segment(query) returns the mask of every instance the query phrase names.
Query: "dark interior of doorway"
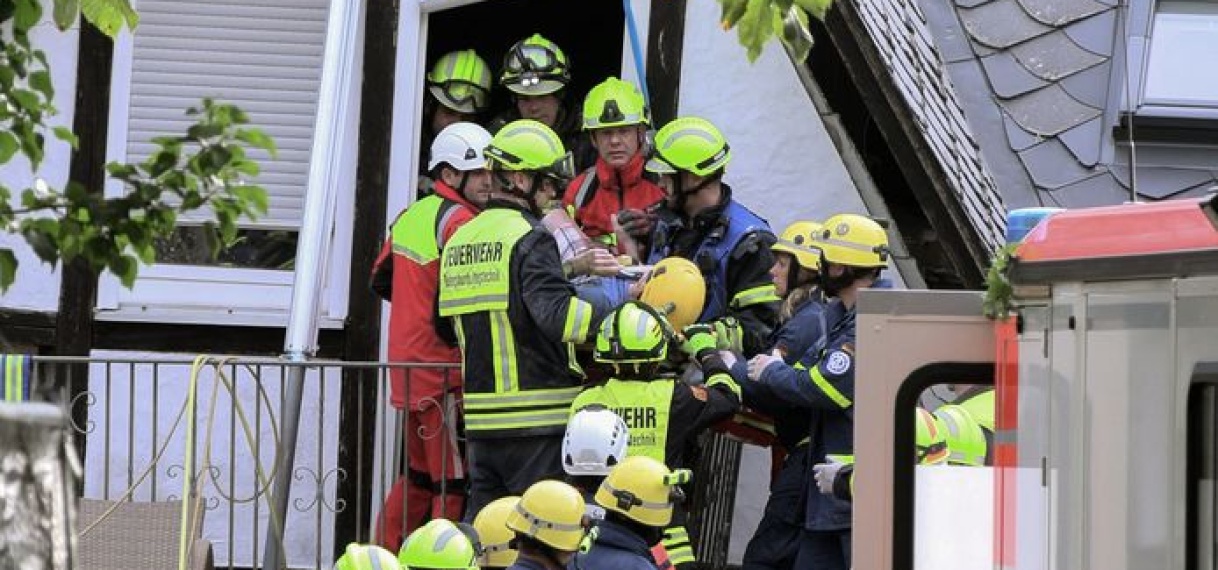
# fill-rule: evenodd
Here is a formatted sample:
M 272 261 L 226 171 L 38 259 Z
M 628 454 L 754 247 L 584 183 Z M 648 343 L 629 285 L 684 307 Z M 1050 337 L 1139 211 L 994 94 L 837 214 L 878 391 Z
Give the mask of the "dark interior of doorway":
M 609 75 L 620 76 L 621 70 L 625 18 L 622 3 L 616 0 L 484 0 L 475 3 L 434 13 L 429 16 L 427 54 L 428 67 L 443 54 L 453 50 L 473 48 L 489 64 L 496 79 L 490 116 L 494 116 L 511 105 L 510 93 L 497 85 L 504 54 L 515 42 L 538 33 L 560 46 L 567 56 L 571 66 L 573 79 L 565 95 L 568 108 L 581 109 L 584 93 Z

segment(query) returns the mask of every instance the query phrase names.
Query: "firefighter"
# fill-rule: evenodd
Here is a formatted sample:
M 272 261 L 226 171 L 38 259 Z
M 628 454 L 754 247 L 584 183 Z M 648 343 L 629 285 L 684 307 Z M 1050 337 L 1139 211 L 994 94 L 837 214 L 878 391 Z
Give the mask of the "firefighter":
M 474 519 L 473 526 L 477 533 L 480 541 L 479 565 L 482 570 L 500 569 L 509 567 L 516 561 L 517 552 L 512 543 L 515 534 L 506 526 L 507 517 L 515 510 L 520 500 L 519 496 L 509 496 L 496 499 L 479 511 Z
M 946 404 L 933 411 L 941 431 L 945 435 L 949 455 L 947 461 L 948 465 L 967 466 L 982 466 L 991 464 L 989 453 L 990 446 L 986 431 L 966 407 L 956 404 Z
M 563 201 L 587 236 L 623 253 L 635 250 L 618 244 L 613 221 L 615 215 L 623 230 L 638 244 L 645 244 L 656 222 L 652 208 L 664 200 L 664 191 L 645 175 L 646 129 L 650 123 L 646 103 L 636 87 L 615 77 L 610 77 L 590 90 L 585 99 L 583 110 L 583 127 L 598 155 L 594 166 L 583 171 L 567 188 Z
M 462 528 L 447 519 L 434 519 L 410 534 L 404 542 L 398 555 L 398 561 L 403 569 L 412 569 L 479 570 L 477 557 L 479 548 L 475 536 L 472 540 L 470 534 L 477 535 L 471 528 Z
M 650 241 L 649 264 L 674 254 L 692 260 L 706 279 L 706 301 L 698 322 L 715 322 L 720 338 L 741 337 L 744 354 L 751 356 L 761 351 L 776 322 L 778 300 L 768 273 L 774 262 L 769 248 L 776 240 L 767 223 L 732 198 L 732 189 L 721 179 L 732 156 L 728 142 L 714 125 L 701 117 L 683 117 L 668 123 L 656 133 L 655 150 L 645 169 L 660 176 L 659 184 L 668 196 L 659 213 Z
M 562 463 L 569 483 L 577 488 L 585 498 L 587 513 L 594 521 L 604 519 L 604 510 L 592 500 L 596 491 L 613 466 L 626 459 L 629 439 L 629 428 L 619 415 L 602 405 L 592 404 L 575 411 L 568 421 L 562 448 Z
M 390 303 L 388 357 L 391 362 L 441 363 L 452 364 L 460 362 L 459 349 L 441 337 L 434 326 L 441 250 L 447 241 L 486 204 L 491 188 L 491 177 L 482 152 L 492 139 L 487 131 L 474 123 L 460 122 L 447 126 L 433 141 L 429 167 L 435 180 L 435 193 L 416 202 L 399 214 L 373 268 L 372 289 Z M 456 369 L 423 368 L 391 368 L 391 405 L 406 412 L 403 427 L 407 475 L 397 479 L 386 500 L 377 529 L 377 542 L 395 551 L 404 535 L 432 517 L 460 518 L 464 507 L 465 467 L 458 440 L 461 377 Z M 409 509 L 404 514 L 403 500 Z
M 915 460 L 918 465 L 940 465 L 950 461 L 949 444 L 947 436 L 937 418 L 924 408 L 918 407 L 916 411 L 915 426 Z M 831 496 L 844 501 L 853 501 L 854 456 L 828 455 L 826 463 L 819 463 L 813 466 L 814 476 L 818 489 L 822 494 Z
M 742 569 L 791 568 L 798 551 L 799 538 L 803 527 L 808 458 L 807 412 L 801 407 L 792 405 L 765 385 L 757 382 L 747 382 L 742 385 L 745 406 L 772 419 L 774 436 L 777 443 L 774 449 L 775 463 L 782 461 L 773 480 L 762 519 L 747 546 L 742 561 Z M 811 244 L 823 226 L 814 221 L 797 221 L 787 227 L 772 248 L 775 260 L 770 272 L 778 296 L 782 299 L 779 314 L 781 324 L 770 338 L 769 351 L 792 365 L 826 334 L 823 297 L 817 284 L 820 264 L 820 251 Z
M 352 543 L 347 545 L 343 554 L 335 561 L 334 570 L 399 570 L 401 567 L 398 560 L 393 553 L 377 545 Z
M 596 161 L 596 152 L 580 129 L 580 116 L 569 109 L 567 88 L 571 81 L 570 63 L 566 55 L 558 45 L 539 34 L 534 34 L 511 45 L 505 55 L 499 83 L 512 93 L 513 105 L 509 111 L 492 121 L 490 128 L 495 133 L 503 125 L 518 119 L 529 119 L 539 121 L 560 134 L 566 148 L 571 151 L 576 171 L 590 167 Z
M 621 306 L 601 322 L 593 359 L 612 368 L 611 378 L 603 384 L 586 389 L 573 401 L 572 410 L 576 411 L 595 404 L 611 409 L 624 420 L 630 431 L 629 455 L 651 457 L 675 468 L 685 467 L 684 452 L 706 428 L 732 416 L 740 407 L 740 388 L 717 350 L 712 326 L 696 324 L 687 328 L 682 349 L 699 362 L 705 379 L 704 385 L 690 385 L 671 377 L 661 378 L 657 376 L 659 365 L 667 359 L 668 345 L 677 338 L 663 317 L 646 303 L 632 301 Z M 695 558 L 681 515 L 675 526 L 666 532 L 664 545 L 673 564 L 693 563 Z
M 582 497 L 574 487 L 556 480 L 542 480 L 530 486 L 521 497 L 516 509 L 509 513 L 506 524 L 515 534 L 514 540 L 518 550 L 517 560 L 510 566 L 509 570 L 565 570 L 577 551 L 584 542 L 590 523 L 586 515 Z
M 598 524 L 593 533 L 591 546 L 586 553 L 577 554 L 573 567 L 585 570 L 656 570 L 657 566 L 651 550 L 673 519 L 675 504 L 684 498 L 680 485 L 688 483 L 692 473 L 686 469 L 671 470 L 660 460 L 646 456 L 637 455 L 629 457 L 613 468 L 596 492 L 595 501 L 606 510 L 605 519 Z
M 571 343 L 583 342 L 599 318 L 592 305 L 580 299 L 565 275 L 555 239 L 538 221 L 544 204 L 551 202 L 571 175 L 570 159 L 556 133 L 538 121 L 520 120 L 501 128 L 484 152 L 498 187 L 485 210 L 455 233 L 441 254 L 439 314 L 449 318 L 461 348 L 465 386 L 464 398 L 470 489 L 467 520 L 493 499 L 522 492 L 537 480 L 562 477 L 560 450 L 569 406 L 579 392 L 582 375 L 571 356 Z M 588 250 L 592 254 L 612 255 L 600 250 Z
M 809 453 L 811 463 L 824 463 L 828 455 L 852 455 L 854 378 L 855 304 L 859 291 L 874 284 L 887 263 L 889 253 L 887 236 L 882 226 L 867 217 L 853 214 L 838 214 L 827 219 L 812 245 L 821 251 L 820 286 L 825 295 L 833 300 L 825 306 L 827 331 L 823 342 L 818 342 L 791 367 L 775 354 L 760 354 L 748 362 L 749 378 L 763 384 L 780 396 L 806 409 L 809 417 Z M 850 565 L 851 519 L 850 503 L 809 490 L 805 491 L 806 501 L 804 527 L 794 568 L 848 569 Z M 808 477 L 807 484 L 816 484 Z
M 472 49 L 448 52 L 439 58 L 425 78 L 427 90 L 424 100 L 424 127 L 420 149 L 430 149 L 435 137 L 449 125 L 459 122 L 481 123 L 479 119 L 489 108 L 493 75 L 487 63 Z M 433 179 L 430 175 L 431 167 L 427 166 L 427 170 L 420 173 L 420 184 L 416 192 L 419 199 L 433 191 Z M 429 163 L 425 155 L 419 162 L 421 170 Z

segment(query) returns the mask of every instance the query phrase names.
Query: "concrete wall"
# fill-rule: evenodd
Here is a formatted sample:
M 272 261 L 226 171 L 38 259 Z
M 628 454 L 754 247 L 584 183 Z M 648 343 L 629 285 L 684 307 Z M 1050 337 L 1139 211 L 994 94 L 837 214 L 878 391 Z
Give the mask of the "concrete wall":
M 798 219 L 822 219 L 836 212 L 867 212 L 823 125 L 783 49 L 777 44 L 767 45 L 760 58 L 751 65 L 733 32 L 723 32 L 719 25 L 720 8 L 715 2 L 688 2 L 679 107 L 679 114 L 703 116 L 721 129 L 731 145 L 733 157 L 725 178 L 733 188 L 735 198 L 768 220 L 776 233 Z M 768 495 L 769 450 L 746 445 L 739 482 L 729 560 L 738 563 L 759 521 Z
M 46 311 L 54 311 L 57 307 L 60 281 L 57 268 L 42 263 L 19 236 L 14 236 L 6 232 L 0 232 L 0 248 L 12 248 L 20 264 L 15 285 L 0 296 L 0 309 L 7 308 Z M 60 114 L 47 120 L 48 126 L 72 126 L 74 107 L 78 34 L 76 29 L 61 33 L 50 20 L 48 9 L 47 17 L 31 35 L 32 44 L 46 53 L 56 93 L 54 103 Z M 11 162 L 0 168 L 0 182 L 12 192 L 12 203 L 19 206 L 21 191 L 33 186 L 37 177 L 42 177 L 51 188 L 62 189 L 67 183 L 71 148 L 67 144 L 51 136 L 48 129 L 45 158 L 38 171 L 33 172 L 29 163 L 22 155 L 16 155 Z

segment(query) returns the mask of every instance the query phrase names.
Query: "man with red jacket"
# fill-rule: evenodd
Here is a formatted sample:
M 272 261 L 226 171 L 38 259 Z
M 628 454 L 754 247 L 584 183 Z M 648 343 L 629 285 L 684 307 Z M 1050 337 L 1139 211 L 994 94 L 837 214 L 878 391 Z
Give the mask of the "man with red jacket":
M 440 254 L 447 239 L 480 211 L 490 196 L 492 182 L 483 153 L 492 135 L 474 123 L 460 122 L 445 127 L 433 140 L 428 168 L 434 181 L 434 193 L 416 201 L 398 216 L 375 264 L 372 276 L 372 290 L 391 303 L 388 355 L 390 362 L 459 364 L 460 349 L 441 338 L 432 325 L 436 312 Z M 465 498 L 465 464 L 458 443 L 461 379 L 459 368 L 392 368 L 391 372 L 391 405 L 405 411 L 404 434 L 408 473 L 396 481 L 381 512 L 376 535 L 378 543 L 396 553 L 404 536 L 431 518 L 461 519 Z
M 654 225 L 655 215 L 648 209 L 664 200 L 665 196 L 662 188 L 644 176 L 645 148 L 645 130 L 649 122 L 645 101 L 635 86 L 611 76 L 590 90 L 584 101 L 583 128 L 588 132 L 598 155 L 595 165 L 582 173 L 571 182 L 562 198 L 564 204 L 588 237 L 601 242 L 620 253 L 628 253 L 629 249 L 617 243 L 612 217 L 617 216 L 622 228 L 641 246 L 639 251 L 646 251 L 646 241 Z

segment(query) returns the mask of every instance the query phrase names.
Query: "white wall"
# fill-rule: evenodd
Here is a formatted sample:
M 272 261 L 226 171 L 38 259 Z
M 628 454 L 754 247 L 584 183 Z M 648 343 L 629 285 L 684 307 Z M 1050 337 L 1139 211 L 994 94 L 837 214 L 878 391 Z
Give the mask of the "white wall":
M 31 34 L 32 44 L 46 53 L 55 89 L 54 103 L 60 114 L 47 120 L 48 126 L 63 126 L 71 128 L 73 119 L 78 43 L 78 29 L 60 32 L 49 19 L 50 11 L 46 10 L 48 16 Z M 60 278 L 57 268 L 42 263 L 26 245 L 23 239 L 5 232 L 0 232 L 0 247 L 13 249 L 20 264 L 15 285 L 0 297 L 0 309 L 11 308 L 45 311 L 53 311 L 57 308 Z M 20 154 L 0 169 L 0 180 L 12 193 L 13 206 L 19 205 L 21 192 L 34 184 L 36 175 L 43 177 L 51 188 L 61 189 L 67 184 L 71 148 L 49 134 L 48 128 L 45 159 L 37 173 L 32 172 L 29 162 Z
M 780 44 L 770 43 L 755 63 L 750 64 L 733 31 L 724 33 L 719 24 L 720 8 L 716 2 L 688 2 L 680 91 L 679 114 L 703 116 L 721 129 L 731 145 L 733 157 L 725 178 L 733 189 L 735 198 L 769 221 L 776 234 L 791 222 L 801 219 L 821 219 L 838 212 L 867 212 L 820 118 Z M 729 560 L 737 564 L 761 517 L 768 494 L 770 450 L 745 445 L 739 481 Z

